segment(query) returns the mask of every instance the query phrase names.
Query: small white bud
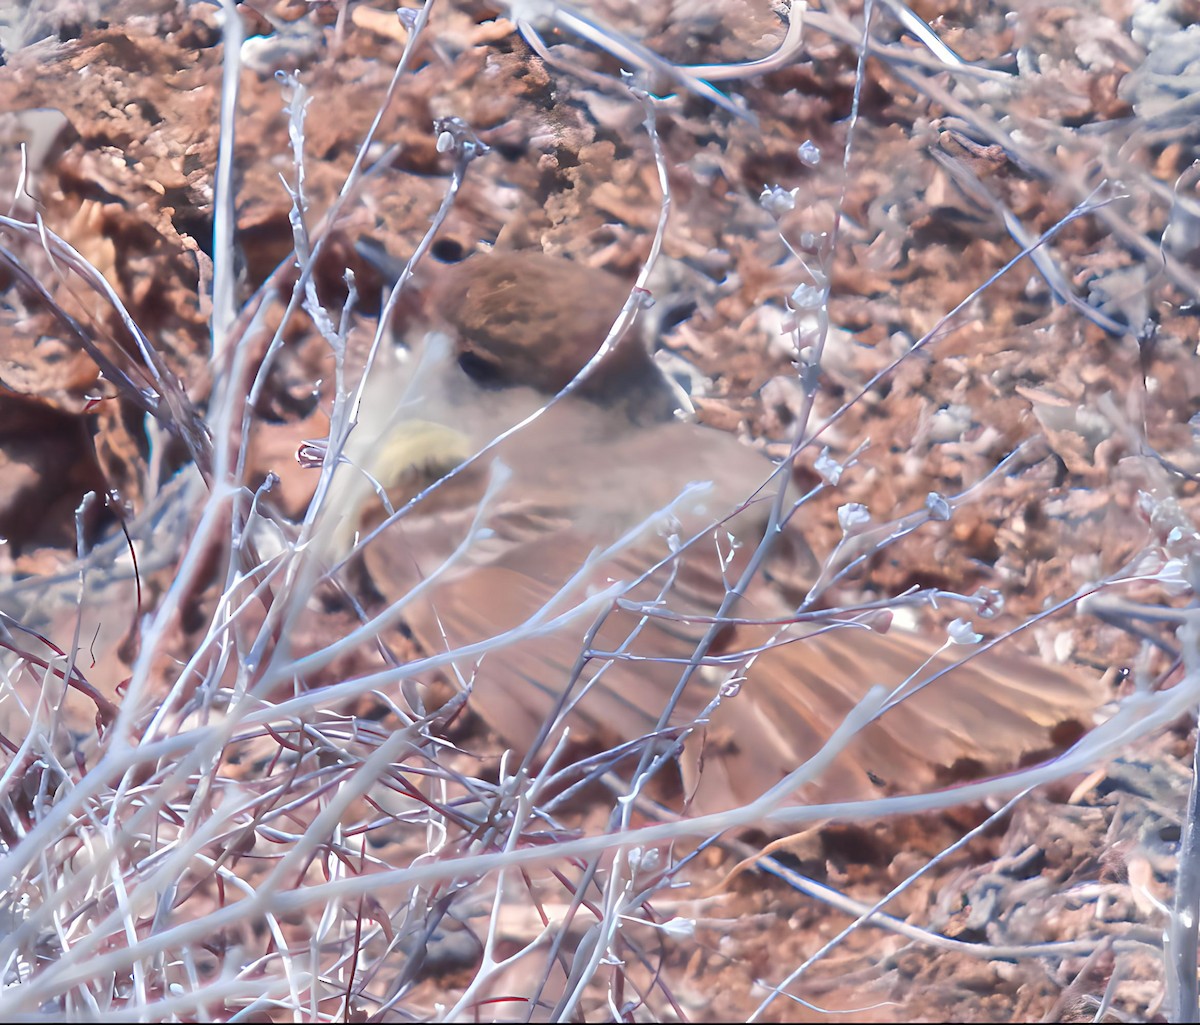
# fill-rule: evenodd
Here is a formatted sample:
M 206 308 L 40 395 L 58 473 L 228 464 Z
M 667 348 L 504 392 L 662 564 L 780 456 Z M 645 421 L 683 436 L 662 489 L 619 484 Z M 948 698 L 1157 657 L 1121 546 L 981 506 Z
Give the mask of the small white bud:
M 951 518 L 951 507 L 945 498 L 936 492 L 930 492 L 927 496 L 925 504 L 926 510 L 933 521 L 946 522 Z
M 951 643 L 965 645 L 976 644 L 983 640 L 983 636 L 977 632 L 967 620 L 959 618 L 950 623 L 948 627 L 948 633 Z
M 860 503 L 848 503 L 839 507 L 837 511 L 839 523 L 844 534 L 848 535 L 859 531 L 871 521 L 870 513 L 866 506 Z
M 672 938 L 677 939 L 690 939 L 695 935 L 696 921 L 689 919 L 677 917 L 662 923 L 660 927 L 662 931 Z
M 777 218 L 794 209 L 796 204 L 795 197 L 799 189 L 786 190 L 777 185 L 769 186 L 765 185 L 759 199 L 760 204 L 772 217 Z
M 836 487 L 839 483 L 845 467 L 831 456 L 828 447 L 824 447 L 812 466 L 827 484 Z
M 821 157 L 821 150 L 810 140 L 805 140 L 798 149 L 798 157 L 806 166 L 815 167 L 820 163 Z
M 998 615 L 1004 609 L 1004 595 L 999 591 L 994 589 L 981 587 L 975 593 L 973 597 L 978 604 L 976 614 L 982 618 L 989 619 Z
M 800 311 L 816 310 L 821 308 L 825 300 L 824 282 L 819 282 L 814 284 L 802 283 L 789 296 L 788 304 L 793 310 Z

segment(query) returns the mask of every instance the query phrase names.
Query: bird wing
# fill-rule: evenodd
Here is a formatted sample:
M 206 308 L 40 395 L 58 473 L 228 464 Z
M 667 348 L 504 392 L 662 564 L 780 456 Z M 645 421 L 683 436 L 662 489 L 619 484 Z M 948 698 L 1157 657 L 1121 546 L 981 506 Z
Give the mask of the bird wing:
M 814 630 L 809 625 L 783 630 L 753 622 L 754 608 L 742 599 L 732 613 L 743 620 L 720 631 L 709 656 L 722 662 L 695 671 L 667 722 L 676 728 L 693 724 L 732 675 L 745 678 L 691 737 L 681 765 L 696 808 L 709 811 L 738 806 L 758 796 L 816 753 L 871 687 L 901 688 L 906 696 L 864 728 L 819 779 L 796 794 L 804 800 L 844 800 L 923 790 L 935 784 L 1014 767 L 1025 756 L 1059 747 L 1072 722 L 1085 726 L 1101 700 L 1096 683 L 1077 671 L 1051 668 L 1023 655 L 990 650 L 963 663 L 976 649 L 957 645 L 940 651 L 941 638 L 895 629 L 885 634 L 853 622 Z M 497 638 L 503 642 L 481 658 L 465 657 L 456 668 L 474 683 L 471 705 L 512 747 L 525 752 L 567 692 L 572 706 L 564 721 L 597 742 L 621 743 L 652 733 L 726 592 L 715 552 L 698 550 L 639 579 L 669 552 L 662 537 L 641 537 L 620 553 L 599 560 L 574 531 L 564 529 L 505 547 L 489 564 L 450 574 L 410 609 L 408 624 L 426 650 L 445 652 Z M 599 603 L 587 599 L 615 583 L 620 584 L 621 603 L 610 593 Z

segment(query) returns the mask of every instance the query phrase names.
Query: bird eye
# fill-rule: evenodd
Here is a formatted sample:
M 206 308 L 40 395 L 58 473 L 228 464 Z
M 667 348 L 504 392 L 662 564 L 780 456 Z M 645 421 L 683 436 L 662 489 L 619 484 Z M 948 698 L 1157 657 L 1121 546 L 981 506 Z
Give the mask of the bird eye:
M 497 387 L 504 383 L 500 365 L 496 362 L 487 360 L 472 349 L 458 353 L 458 364 L 460 368 L 472 381 L 483 387 Z
M 450 264 L 461 262 L 467 255 L 466 249 L 458 240 L 451 238 L 442 238 L 434 242 L 429 253 L 439 262 Z

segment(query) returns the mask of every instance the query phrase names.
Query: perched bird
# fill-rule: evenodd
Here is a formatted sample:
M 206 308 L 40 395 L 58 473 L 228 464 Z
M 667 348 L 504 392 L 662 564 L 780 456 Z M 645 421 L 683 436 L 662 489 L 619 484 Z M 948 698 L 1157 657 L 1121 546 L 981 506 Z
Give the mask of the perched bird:
M 408 364 L 376 368 L 328 510 L 343 549 L 388 516 L 367 474 L 387 490 L 392 508 L 410 506 L 360 549 L 361 560 L 377 590 L 390 601 L 405 599 L 404 620 L 425 650 L 446 651 L 515 633 L 498 649 L 462 657 L 455 669 L 473 684 L 470 704 L 505 742 L 524 753 L 570 689 L 566 722 L 574 731 L 612 744 L 652 733 L 701 639 L 717 622 L 712 644 L 668 719 L 669 729 L 693 722 L 720 692 L 726 694 L 703 727 L 689 736 L 680 765 L 692 808 L 715 811 L 753 799 L 815 753 L 870 687 L 926 679 L 971 651 L 959 646 L 941 652 L 943 638 L 900 629 L 876 630 L 867 622 L 786 624 L 791 611 L 773 587 L 760 580 L 715 617 L 765 531 L 772 461 L 727 433 L 674 417 L 671 391 L 637 338 L 629 335 L 577 390 L 543 408 L 592 356 L 631 293 L 628 284 L 600 270 L 537 253 L 493 253 L 442 268 L 428 298 L 434 330 Z M 1025 755 L 1050 749 L 1070 722 L 1086 728 L 1099 701 L 1096 682 L 1073 669 L 1053 668 L 1020 654 L 988 651 L 895 706 L 865 727 L 819 779 L 795 798 L 847 799 L 928 788 L 954 768 L 958 777 L 1010 767 Z M 793 531 L 780 558 L 813 574 L 818 562 Z M 566 615 L 598 593 L 605 596 L 574 617 Z

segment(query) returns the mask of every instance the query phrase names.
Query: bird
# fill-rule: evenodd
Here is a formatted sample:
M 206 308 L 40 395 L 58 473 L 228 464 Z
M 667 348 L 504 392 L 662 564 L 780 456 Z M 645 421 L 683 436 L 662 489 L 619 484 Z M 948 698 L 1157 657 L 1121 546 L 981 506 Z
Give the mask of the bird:
M 687 808 L 706 812 L 744 806 L 812 757 L 874 685 L 916 691 L 868 723 L 819 776 L 791 794 L 790 800 L 854 800 L 927 789 L 943 782 L 1007 769 L 1089 727 L 1101 701 L 1096 678 L 1077 668 L 1049 665 L 1018 652 L 987 650 L 920 689 L 915 687 L 963 657 L 942 635 L 887 624 L 889 616 L 838 616 L 788 625 L 797 610 L 764 578 L 728 597 L 768 527 L 770 481 L 779 479 L 774 461 L 730 433 L 682 419 L 672 390 L 636 333 L 629 333 L 575 384 L 631 295 L 629 281 L 564 257 L 532 251 L 484 252 L 440 268 L 426 295 L 427 326 L 405 359 L 384 360 L 373 370 L 325 512 L 334 559 L 352 554 L 383 601 L 402 602 L 405 625 L 427 654 L 493 641 L 493 651 L 465 654 L 453 668 L 470 687 L 469 704 L 507 746 L 523 756 L 547 738 L 545 723 L 556 715 L 577 734 L 619 746 L 646 737 L 683 741 L 676 758 Z M 770 563 L 788 562 L 811 581 L 821 564 L 798 531 L 787 531 Z M 663 711 L 705 634 L 713 642 L 668 716 Z

